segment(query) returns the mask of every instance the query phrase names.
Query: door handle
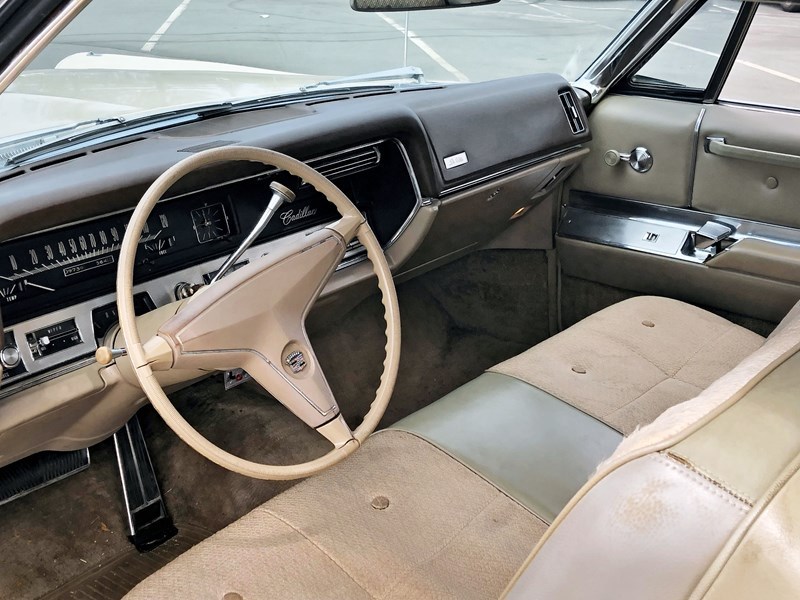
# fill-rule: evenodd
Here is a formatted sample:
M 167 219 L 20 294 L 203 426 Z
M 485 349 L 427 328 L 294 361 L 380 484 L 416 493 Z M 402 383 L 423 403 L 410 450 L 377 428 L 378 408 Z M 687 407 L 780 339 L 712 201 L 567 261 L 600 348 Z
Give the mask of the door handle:
M 706 153 L 728 158 L 745 160 L 778 166 L 783 166 L 795 168 L 800 168 L 800 155 L 796 155 L 751 148 L 733 145 L 726 143 L 725 137 L 707 137 L 704 146 Z

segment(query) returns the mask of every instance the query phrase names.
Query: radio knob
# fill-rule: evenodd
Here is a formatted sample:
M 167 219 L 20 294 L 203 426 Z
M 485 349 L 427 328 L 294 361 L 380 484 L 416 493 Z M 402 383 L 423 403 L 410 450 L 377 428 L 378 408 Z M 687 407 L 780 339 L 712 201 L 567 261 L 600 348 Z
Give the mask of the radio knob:
M 0 352 L 0 361 L 5 368 L 12 369 L 19 365 L 20 361 L 20 354 L 18 348 L 14 346 L 5 346 Z

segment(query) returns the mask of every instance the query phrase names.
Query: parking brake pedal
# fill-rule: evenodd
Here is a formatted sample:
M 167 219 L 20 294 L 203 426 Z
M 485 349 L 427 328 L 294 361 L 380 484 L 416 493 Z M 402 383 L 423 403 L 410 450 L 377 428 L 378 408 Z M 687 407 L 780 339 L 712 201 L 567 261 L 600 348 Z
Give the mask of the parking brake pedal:
M 177 530 L 167 512 L 163 501 L 138 418 L 135 414 L 128 423 L 114 435 L 114 439 L 127 513 L 127 519 L 131 541 L 139 551 L 143 552 L 153 549 L 176 534 Z

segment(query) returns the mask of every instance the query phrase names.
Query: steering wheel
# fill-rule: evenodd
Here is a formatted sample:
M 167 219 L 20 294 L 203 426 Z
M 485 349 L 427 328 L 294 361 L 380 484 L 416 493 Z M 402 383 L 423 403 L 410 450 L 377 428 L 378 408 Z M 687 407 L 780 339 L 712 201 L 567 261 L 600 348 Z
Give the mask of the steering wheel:
M 203 151 L 178 162 L 154 181 L 137 205 L 122 241 L 116 284 L 119 319 L 133 369 L 144 393 L 170 428 L 197 452 L 226 469 L 255 478 L 284 480 L 304 477 L 320 472 L 351 454 L 374 431 L 388 404 L 397 377 L 400 349 L 400 325 L 398 303 L 391 273 L 381 247 L 362 214 L 336 186 L 313 168 L 282 153 L 254 147 L 231 146 Z M 142 343 L 137 329 L 132 294 L 135 255 L 145 223 L 158 200 L 178 180 L 194 170 L 225 161 L 252 161 L 282 169 L 314 187 L 336 206 L 340 219 L 313 232 L 282 238 L 277 249 L 201 289 L 187 300 L 174 303 L 174 310 L 152 338 Z M 183 418 L 166 395 L 153 372 L 174 369 L 221 371 L 241 368 L 299 418 L 330 441 L 334 447 L 320 458 L 296 465 L 269 465 L 242 459 L 214 445 Z M 387 343 L 383 371 L 376 396 L 361 424 L 353 432 L 346 424 L 312 348 L 305 330 L 305 317 L 343 257 L 347 245 L 355 236 L 363 244 L 374 270 L 384 305 Z

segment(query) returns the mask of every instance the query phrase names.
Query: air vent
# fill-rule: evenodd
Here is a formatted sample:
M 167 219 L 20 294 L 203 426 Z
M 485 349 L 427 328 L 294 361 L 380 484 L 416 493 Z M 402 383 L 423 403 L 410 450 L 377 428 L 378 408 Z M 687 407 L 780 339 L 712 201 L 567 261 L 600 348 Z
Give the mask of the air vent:
M 378 165 L 381 158 L 380 152 L 376 146 L 369 146 L 342 152 L 328 156 L 308 161 L 309 165 L 330 179 L 341 177 L 370 169 Z
M 571 91 L 564 91 L 559 94 L 559 98 L 566 114 L 572 133 L 577 135 L 584 132 L 586 128 L 576 104 L 574 97 Z

